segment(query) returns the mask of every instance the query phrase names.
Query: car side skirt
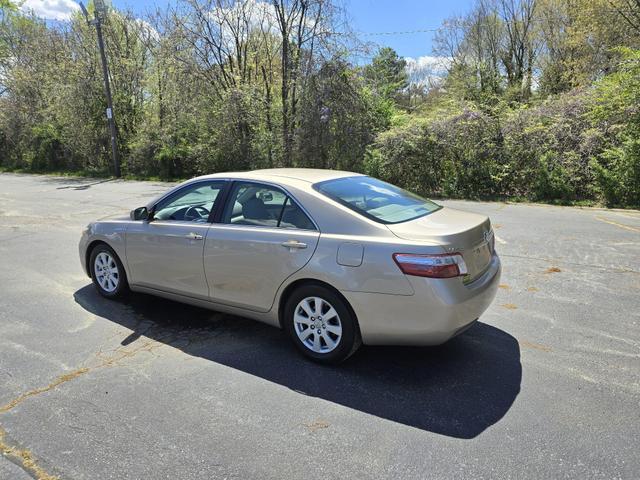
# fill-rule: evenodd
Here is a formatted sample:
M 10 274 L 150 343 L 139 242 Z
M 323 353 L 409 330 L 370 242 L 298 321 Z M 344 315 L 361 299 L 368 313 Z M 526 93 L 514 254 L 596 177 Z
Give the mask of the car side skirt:
M 144 286 L 134 285 L 130 285 L 130 289 L 135 292 L 144 293 L 184 303 L 218 312 L 231 314 L 248 318 L 262 322 L 273 326 L 280 327 L 277 312 L 272 311 L 268 312 L 258 312 L 238 307 L 222 304 L 207 300 L 187 296 Z

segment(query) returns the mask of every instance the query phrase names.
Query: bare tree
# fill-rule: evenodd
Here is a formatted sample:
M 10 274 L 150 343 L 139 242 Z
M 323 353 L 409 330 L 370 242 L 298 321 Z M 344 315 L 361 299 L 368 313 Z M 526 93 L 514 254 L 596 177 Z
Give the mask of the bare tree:
M 466 65 L 468 60 L 463 47 L 466 34 L 466 23 L 464 18 L 460 17 L 452 17 L 445 20 L 442 26 L 435 33 L 433 52 L 439 56 L 450 59 L 447 68 L 450 73 L 457 68 Z
M 628 24 L 634 31 L 640 34 L 640 0 L 609 0 L 609 2 L 616 11 Z
M 467 18 L 466 25 L 465 45 L 472 58 L 479 84 L 480 91 L 485 92 L 498 93 L 500 89 L 500 71 L 499 66 L 501 51 L 501 45 L 505 31 L 497 12 L 495 3 L 490 0 L 481 0 Z
M 270 29 L 263 24 L 270 21 L 264 10 L 259 8 L 261 4 L 250 0 L 186 0 L 171 11 L 170 20 L 185 49 L 176 50 L 177 58 L 189 66 L 194 72 L 202 76 L 212 85 L 214 93 L 219 97 L 224 92 L 250 82 L 260 73 L 251 54 L 259 50 L 264 39 L 264 35 L 256 35 L 260 31 L 265 32 Z
M 281 39 L 281 85 L 282 119 L 283 163 L 286 167 L 292 165 L 293 133 L 296 127 L 299 82 L 301 78 L 308 75 L 313 67 L 314 58 L 319 52 L 326 51 L 328 45 L 327 41 L 333 34 L 335 11 L 330 0 L 272 0 Z
M 501 88 L 501 61 L 503 54 L 504 25 L 493 0 L 481 0 L 467 16 L 447 20 L 442 28 L 436 33 L 436 47 L 435 52 L 439 55 L 450 59 L 449 66 L 450 73 L 454 71 L 465 71 L 464 80 L 469 88 L 482 92 L 498 93 Z
M 531 91 L 534 63 L 536 58 L 537 46 L 534 27 L 537 0 L 500 0 L 500 12 L 505 27 L 504 46 L 502 56 L 502 62 L 504 66 L 509 87 L 519 90 L 523 99 L 529 98 Z

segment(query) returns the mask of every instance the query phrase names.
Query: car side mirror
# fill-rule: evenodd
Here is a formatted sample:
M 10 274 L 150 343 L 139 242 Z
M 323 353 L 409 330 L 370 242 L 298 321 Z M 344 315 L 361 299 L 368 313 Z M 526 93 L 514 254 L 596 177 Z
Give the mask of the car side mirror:
M 138 220 L 148 220 L 149 218 L 149 213 L 147 208 L 143 206 L 132 210 L 130 214 L 131 220 L 137 221 Z

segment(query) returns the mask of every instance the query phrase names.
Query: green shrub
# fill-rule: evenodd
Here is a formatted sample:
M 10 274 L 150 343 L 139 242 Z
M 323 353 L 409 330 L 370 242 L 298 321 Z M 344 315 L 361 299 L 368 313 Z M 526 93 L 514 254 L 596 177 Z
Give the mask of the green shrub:
M 558 199 L 567 201 L 576 199 L 576 193 L 571 184 L 571 176 L 568 170 L 559 160 L 556 152 L 547 152 L 540 157 L 535 181 L 533 185 L 533 199 L 538 200 Z
M 605 132 L 606 141 L 603 149 L 594 155 L 590 164 L 595 173 L 596 185 L 607 205 L 632 206 L 640 206 L 640 50 L 621 49 L 616 49 L 623 58 L 620 68 L 615 72 L 603 78 L 596 84 L 590 114 L 591 121 Z
M 30 143 L 27 155 L 27 164 L 30 169 L 34 171 L 58 171 L 64 169 L 64 157 L 63 146 L 60 139 L 58 130 L 52 125 L 47 123 L 36 125 L 31 128 Z
M 627 137 L 620 146 L 608 148 L 600 155 L 599 160 L 592 160 L 592 167 L 594 171 L 597 185 L 605 201 L 608 206 L 640 206 L 640 137 Z
M 423 195 L 441 195 L 443 191 L 443 153 L 428 125 L 420 122 L 413 122 L 406 125 L 396 127 L 379 135 L 375 145 L 369 150 L 365 164 L 367 173 L 378 177 Z

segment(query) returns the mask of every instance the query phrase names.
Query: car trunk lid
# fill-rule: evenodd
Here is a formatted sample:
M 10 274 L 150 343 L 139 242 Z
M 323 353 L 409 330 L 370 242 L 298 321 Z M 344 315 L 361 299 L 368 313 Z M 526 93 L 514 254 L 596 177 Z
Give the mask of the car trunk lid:
M 481 275 L 489 266 L 493 252 L 493 234 L 489 217 L 482 215 L 444 207 L 434 212 L 413 220 L 396 224 L 388 224 L 387 226 L 393 234 L 402 239 L 424 242 L 425 244 L 442 246 L 446 252 L 457 252 L 462 254 L 468 273 L 464 278 L 465 283 L 469 283 Z

